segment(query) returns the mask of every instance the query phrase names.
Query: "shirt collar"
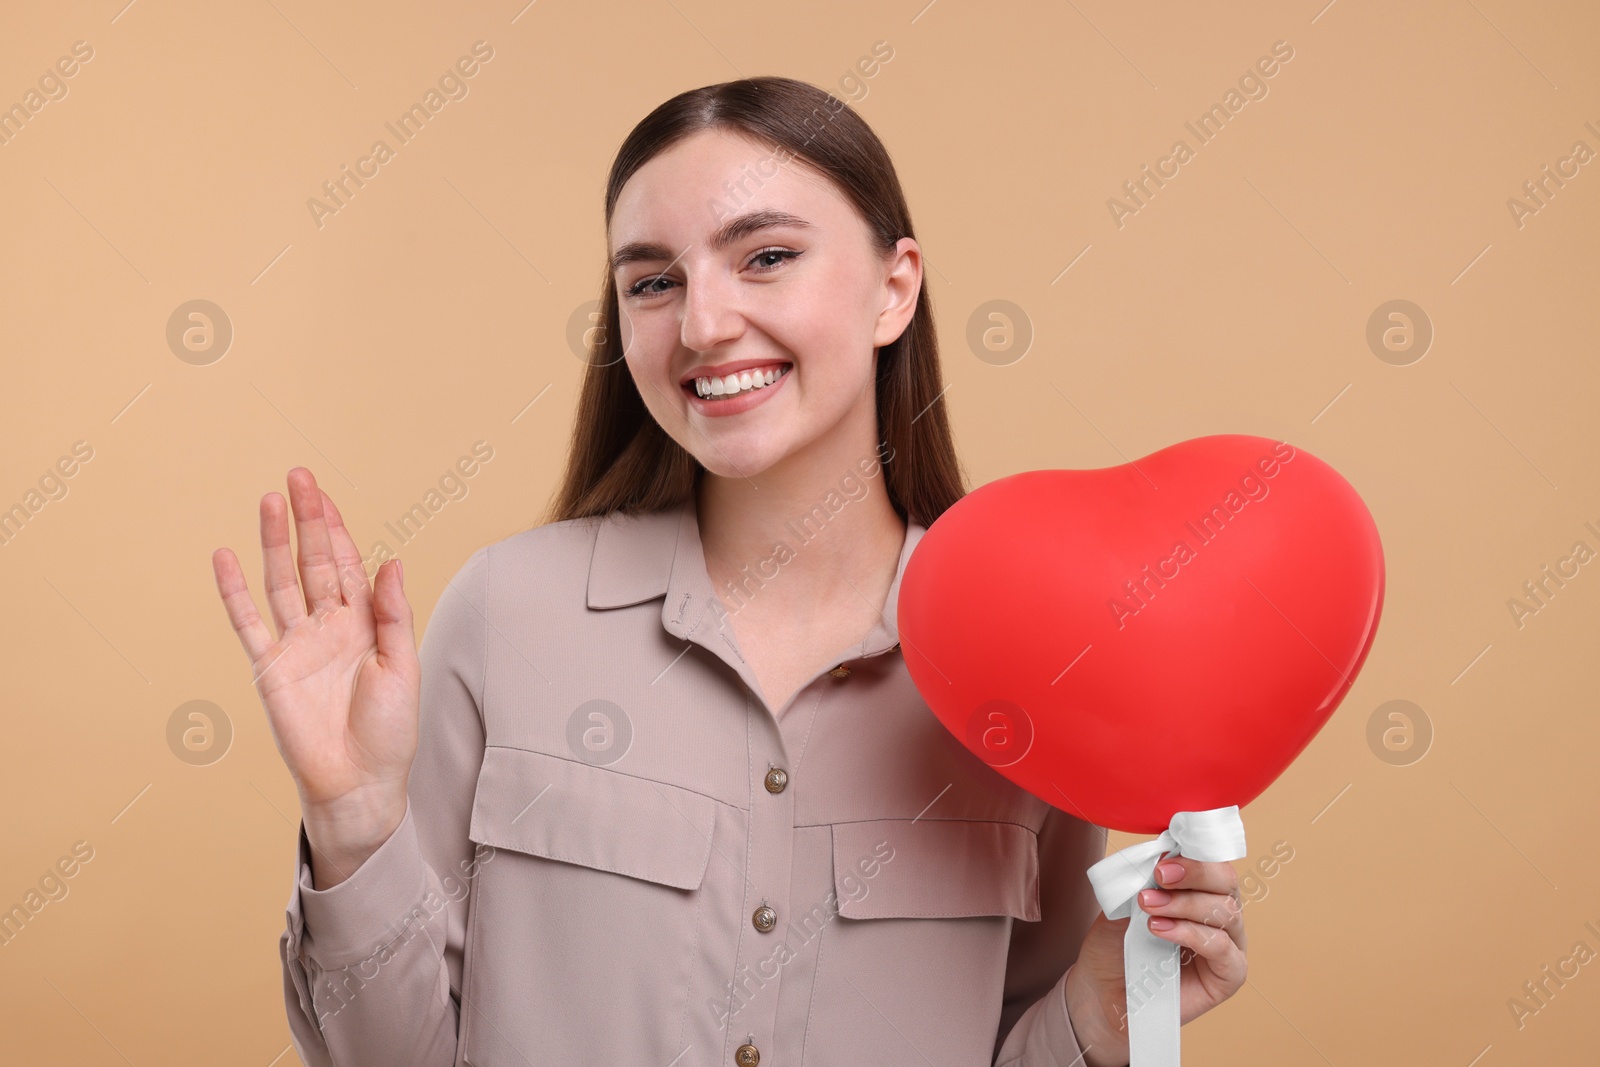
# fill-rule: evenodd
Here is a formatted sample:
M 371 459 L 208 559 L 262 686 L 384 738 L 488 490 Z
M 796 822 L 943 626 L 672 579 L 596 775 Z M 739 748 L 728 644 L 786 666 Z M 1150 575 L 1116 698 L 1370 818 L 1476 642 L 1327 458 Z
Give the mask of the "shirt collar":
M 634 605 L 662 597 L 661 618 L 664 629 L 682 639 L 697 641 L 721 655 L 726 648 L 742 664 L 727 618 L 727 612 L 711 586 L 704 559 L 693 497 L 689 501 L 662 511 L 631 515 L 611 513 L 600 522 L 591 558 L 587 588 L 587 607 L 604 610 Z M 881 616 L 859 644 L 844 651 L 844 658 L 861 658 L 884 653 L 899 645 L 895 607 L 905 567 L 926 528 L 916 523 L 908 523 L 896 570 Z M 804 549 L 798 537 L 786 545 L 793 553 Z

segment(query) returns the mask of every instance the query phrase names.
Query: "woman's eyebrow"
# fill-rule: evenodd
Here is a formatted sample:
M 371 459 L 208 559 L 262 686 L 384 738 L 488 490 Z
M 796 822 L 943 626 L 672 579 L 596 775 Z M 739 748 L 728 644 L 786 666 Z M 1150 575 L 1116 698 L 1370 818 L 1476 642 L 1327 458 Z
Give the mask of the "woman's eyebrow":
M 799 217 L 780 210 L 761 210 L 729 218 L 708 240 L 711 251 L 720 251 L 737 241 L 763 229 L 781 226 L 812 228 L 812 224 Z M 645 241 L 629 243 L 618 249 L 611 258 L 612 273 L 630 263 L 640 261 L 676 260 L 681 253 L 674 255 L 668 247 L 660 243 Z

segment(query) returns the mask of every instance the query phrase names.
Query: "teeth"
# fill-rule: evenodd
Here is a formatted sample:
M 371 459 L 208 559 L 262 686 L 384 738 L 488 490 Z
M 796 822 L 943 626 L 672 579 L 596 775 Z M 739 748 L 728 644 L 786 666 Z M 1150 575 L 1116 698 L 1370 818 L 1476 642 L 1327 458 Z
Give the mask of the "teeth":
M 702 377 L 695 379 L 695 392 L 703 398 L 731 396 L 772 385 L 788 371 L 788 366 L 743 371 L 720 377 Z

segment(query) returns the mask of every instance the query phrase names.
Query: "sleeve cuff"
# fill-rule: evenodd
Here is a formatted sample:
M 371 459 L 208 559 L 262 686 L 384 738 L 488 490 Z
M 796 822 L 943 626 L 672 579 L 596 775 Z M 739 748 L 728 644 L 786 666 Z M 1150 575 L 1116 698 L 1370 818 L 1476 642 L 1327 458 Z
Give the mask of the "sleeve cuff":
M 1071 972 L 1070 966 L 1052 991 L 1048 1008 L 1043 1014 L 1041 1022 L 1044 1039 L 1048 1048 L 1055 1054 L 1062 1067 L 1081 1067 L 1084 1062 L 1084 1053 L 1071 1022 L 1066 1000 L 1067 977 Z
M 393 834 L 345 880 L 325 890 L 314 890 L 310 863 L 311 851 L 302 822 L 300 830 L 296 885 L 297 892 L 288 909 L 291 927 L 302 952 L 324 969 L 341 968 L 367 959 L 401 936 L 410 922 L 426 921 L 431 913 L 421 905 L 429 889 L 429 872 L 419 846 L 409 803 L 405 815 Z M 296 924 L 296 903 L 300 921 Z
M 1019 1018 L 996 1063 L 998 1067 L 1084 1067 L 1084 1053 L 1071 1022 L 1065 996 L 1067 976 L 1071 970 L 1071 966 L 1041 1000 L 1034 1004 Z M 1014 1043 L 1019 1037 L 1020 1045 Z

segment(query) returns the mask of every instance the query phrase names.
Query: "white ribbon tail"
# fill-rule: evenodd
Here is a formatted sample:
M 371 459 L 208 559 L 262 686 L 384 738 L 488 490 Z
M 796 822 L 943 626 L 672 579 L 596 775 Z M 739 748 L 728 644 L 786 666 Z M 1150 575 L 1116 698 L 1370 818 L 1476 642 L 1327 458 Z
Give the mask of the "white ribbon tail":
M 1247 853 L 1243 824 L 1237 804 L 1219 808 L 1174 813 L 1168 828 L 1156 838 L 1121 849 L 1091 866 L 1087 873 L 1102 909 L 1109 919 L 1130 918 L 1123 945 L 1131 1067 L 1180 1067 L 1181 985 L 1180 946 L 1149 931 L 1148 914 L 1136 902 L 1140 890 L 1158 887 L 1153 874 L 1157 863 L 1167 852 L 1208 863 L 1242 859 Z

